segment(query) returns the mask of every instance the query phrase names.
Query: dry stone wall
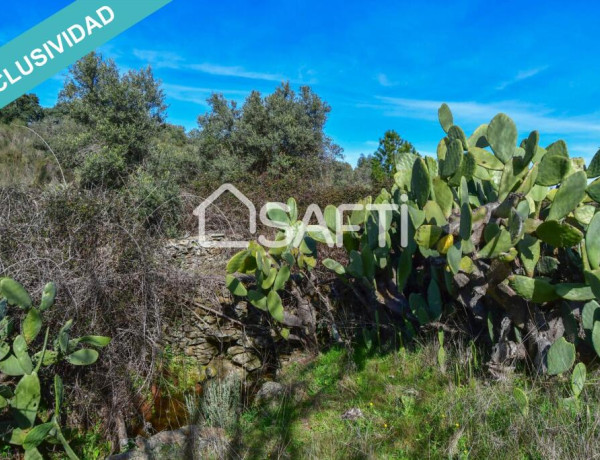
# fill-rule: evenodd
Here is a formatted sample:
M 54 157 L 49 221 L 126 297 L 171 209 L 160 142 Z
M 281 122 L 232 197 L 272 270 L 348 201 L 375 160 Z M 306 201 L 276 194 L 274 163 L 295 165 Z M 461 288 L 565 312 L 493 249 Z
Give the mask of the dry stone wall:
M 262 314 L 244 301 L 236 303 L 224 286 L 224 277 L 226 264 L 232 254 L 231 250 L 200 247 L 196 239 L 192 237 L 179 240 L 170 240 L 165 247 L 166 256 L 187 276 L 191 277 L 195 291 L 185 296 L 191 301 L 186 301 L 177 312 L 167 316 L 163 331 L 164 345 L 169 347 L 174 352 L 194 359 L 209 372 L 227 373 L 232 372 L 250 373 L 269 370 L 281 358 L 286 359 L 286 354 L 290 352 L 289 344 L 276 341 L 268 324 Z

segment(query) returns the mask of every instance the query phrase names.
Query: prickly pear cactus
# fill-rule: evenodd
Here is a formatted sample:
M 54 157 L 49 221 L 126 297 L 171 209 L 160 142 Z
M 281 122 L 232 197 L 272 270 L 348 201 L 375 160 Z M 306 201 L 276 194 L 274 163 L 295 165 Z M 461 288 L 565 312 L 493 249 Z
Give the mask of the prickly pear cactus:
M 335 241 L 334 233 L 338 218 L 332 212 L 335 208 L 326 209 L 323 217 L 328 226 L 307 226 L 299 220 L 296 201 L 291 197 L 287 203 L 287 211 L 277 208 L 270 209 L 267 213 L 270 219 L 286 223 L 287 227 L 281 230 L 275 238 L 283 243 L 268 250 L 256 242 L 251 242 L 247 248 L 237 253 L 232 257 L 227 266 L 226 286 L 234 296 L 244 298 L 254 307 L 262 311 L 275 322 L 275 328 L 281 337 L 285 339 L 289 337 L 289 326 L 297 326 L 303 323 L 301 319 L 284 311 L 282 295 L 288 282 L 292 279 L 293 271 L 303 270 L 310 272 L 317 265 L 317 242 Z M 242 281 L 238 275 L 249 275 L 253 277 L 252 282 Z M 290 291 L 298 298 L 298 285 Z
M 442 318 L 469 324 L 468 330 L 486 330 L 490 321 L 494 339 L 505 349 L 516 350 L 512 355 L 503 357 L 504 363 L 528 357 L 542 371 L 557 373 L 558 362 L 570 364 L 574 345 L 592 347 L 593 323 L 584 325 L 590 340 L 579 341 L 576 334 L 570 334 L 571 345 L 560 336 L 567 325 L 572 329 L 576 318 L 586 318 L 584 304 L 600 297 L 600 178 L 589 184 L 588 180 L 600 177 L 600 151 L 586 168 L 583 159 L 570 157 L 566 143 L 559 140 L 545 147 L 539 146 L 540 134 L 535 130 L 518 144 L 518 128 L 507 114 L 499 114 L 468 137 L 458 125 L 449 107 L 444 103 L 437 112 L 445 135 L 438 145 L 436 159 L 407 153 L 398 156 L 393 188 L 364 199 L 361 204 L 384 203 L 396 205 L 398 209 L 383 218 L 378 212 L 362 209 L 338 219 L 333 208 L 326 209 L 327 228 L 278 251 L 268 251 L 256 244 L 232 257 L 227 284 L 234 295 L 248 298 L 253 305 L 280 321 L 286 299 L 278 293 L 290 277 L 278 283 L 279 272 L 285 267 L 303 272 L 312 270 L 316 264 L 316 242 L 327 243 L 326 231 L 334 233 L 339 223 L 347 221 L 358 228 L 344 235 L 345 260 L 324 259 L 321 264 L 354 293 L 362 306 L 373 312 L 385 312 L 400 332 L 408 339 L 417 331 Z M 232 276 L 235 272 L 254 275 L 252 287 Z M 552 328 L 548 334 L 540 332 L 550 324 Z M 572 315 L 576 309 L 585 314 Z
M 62 400 L 62 381 L 58 375 L 51 377 L 55 383 L 55 394 L 54 415 L 49 423 L 46 416 L 40 417 L 39 409 L 42 404 L 43 385 L 49 378 L 46 368 L 64 360 L 74 365 L 91 365 L 98 359 L 98 352 L 91 348 L 81 348 L 84 344 L 97 348 L 102 348 L 110 343 L 110 338 L 102 336 L 85 336 L 77 338 L 69 338 L 71 320 L 59 332 L 52 348 L 49 342 L 50 329 L 46 328 L 43 337 L 39 335 L 43 328 L 43 314 L 53 306 L 56 296 L 56 287 L 52 282 L 45 286 L 39 307 L 34 306 L 31 298 L 22 285 L 9 278 L 3 278 L 0 282 L 0 372 L 5 378 L 0 386 L 0 409 L 8 408 L 4 418 L 0 416 L 0 420 L 7 428 L 0 436 L 3 442 L 21 446 L 25 451 L 25 458 L 42 458 L 37 448 L 42 443 L 48 441 L 62 444 L 69 458 L 73 459 L 77 458 L 62 433 L 58 417 Z M 15 308 L 26 311 L 18 331 Z M 12 390 L 11 379 L 20 378 Z M 44 404 L 45 408 L 51 408 L 53 400 Z
M 548 375 L 555 375 L 563 373 L 571 369 L 575 361 L 575 346 L 571 343 L 567 342 L 565 338 L 563 337 L 554 342 L 550 348 L 547 355 L 548 365 Z

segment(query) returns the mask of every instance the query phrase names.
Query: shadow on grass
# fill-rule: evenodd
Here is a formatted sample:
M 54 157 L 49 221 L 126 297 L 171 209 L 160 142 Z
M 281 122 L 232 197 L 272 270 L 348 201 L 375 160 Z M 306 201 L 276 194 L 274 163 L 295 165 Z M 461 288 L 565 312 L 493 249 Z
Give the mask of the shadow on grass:
M 298 364 L 299 368 L 293 372 L 293 383 L 284 384 L 284 393 L 262 405 L 252 405 L 241 414 L 236 425 L 226 458 L 263 458 L 267 456 L 273 458 L 302 458 L 306 455 L 299 443 L 293 439 L 293 425 L 306 419 L 321 408 L 322 401 L 337 391 L 337 384 L 349 372 L 353 371 L 356 367 L 353 356 L 349 356 L 344 348 L 334 348 L 305 364 Z
M 300 430 L 309 433 L 318 428 L 309 426 L 315 421 L 314 415 L 322 412 L 325 419 L 332 422 L 327 427 L 331 432 L 331 444 L 345 447 L 343 452 L 338 452 L 335 458 L 353 458 L 357 459 L 370 458 L 363 450 L 358 438 L 345 445 L 341 439 L 336 439 L 336 420 L 340 424 L 337 428 L 343 427 L 347 423 L 353 434 L 359 427 L 349 422 L 344 422 L 341 417 L 345 411 L 352 408 L 350 399 L 340 401 L 340 382 L 349 375 L 364 371 L 369 361 L 377 357 L 384 357 L 397 351 L 394 344 L 381 347 L 377 346 L 371 341 L 361 341 L 352 349 L 334 347 L 322 353 L 306 364 L 297 363 L 295 368 L 286 370 L 283 394 L 266 404 L 251 404 L 239 417 L 226 458 L 306 458 L 307 451 L 317 450 L 315 444 L 310 445 L 310 434 L 296 438 Z M 374 385 L 371 390 L 377 391 Z

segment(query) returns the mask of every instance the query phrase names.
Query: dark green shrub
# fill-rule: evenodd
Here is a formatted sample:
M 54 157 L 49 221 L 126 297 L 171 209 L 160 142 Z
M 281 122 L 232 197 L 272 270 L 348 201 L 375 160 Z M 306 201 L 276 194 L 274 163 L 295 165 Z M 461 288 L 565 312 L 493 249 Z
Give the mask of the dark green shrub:
M 90 154 L 86 157 L 79 171 L 81 183 L 82 186 L 86 188 L 102 186 L 109 188 L 115 188 L 123 184 L 126 178 L 126 164 L 125 159 L 122 153 L 119 149 L 103 148 L 101 150 Z
M 177 232 L 177 227 L 181 217 L 182 209 L 179 188 L 175 182 L 168 174 L 161 178 L 154 177 L 140 168 L 130 179 L 126 191 L 128 198 L 131 202 L 132 208 L 140 221 L 152 232 L 162 233 L 168 236 L 174 236 Z
M 34 94 L 25 94 L 9 104 L 0 110 L 0 123 L 10 124 L 13 123 L 22 123 L 26 124 L 41 120 L 44 116 L 44 110 L 40 105 L 38 96 Z

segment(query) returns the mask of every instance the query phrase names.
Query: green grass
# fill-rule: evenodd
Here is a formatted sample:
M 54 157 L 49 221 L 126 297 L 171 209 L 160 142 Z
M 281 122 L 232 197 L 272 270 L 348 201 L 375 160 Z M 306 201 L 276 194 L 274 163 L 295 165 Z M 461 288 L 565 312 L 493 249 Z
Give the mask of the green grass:
M 71 447 L 77 451 L 81 458 L 88 460 L 99 460 L 107 457 L 110 452 L 110 443 L 104 439 L 100 424 L 99 422 L 93 429 L 83 433 L 77 433 L 71 442 Z M 61 452 L 57 458 L 64 458 L 64 453 Z
M 289 388 L 285 396 L 269 407 L 250 407 L 241 416 L 239 429 L 234 443 L 237 454 L 243 458 L 306 458 L 323 459 L 508 458 L 512 459 L 571 458 L 592 458 L 600 444 L 598 386 L 593 380 L 587 384 L 581 398 L 581 410 L 574 411 L 563 404 L 563 399 L 571 395 L 567 376 L 562 378 L 533 380 L 519 374 L 501 382 L 491 381 L 475 358 L 463 359 L 469 355 L 464 347 L 459 350 L 448 350 L 447 371 L 442 373 L 437 360 L 437 345 L 431 344 L 410 351 L 365 357 L 363 353 L 350 354 L 343 349 L 333 349 L 304 365 L 296 364 L 286 369 L 280 379 Z M 529 398 L 529 415 L 523 416 L 513 397 L 514 386 L 523 389 Z M 340 416 L 350 408 L 360 408 L 364 416 L 356 421 L 343 421 Z

